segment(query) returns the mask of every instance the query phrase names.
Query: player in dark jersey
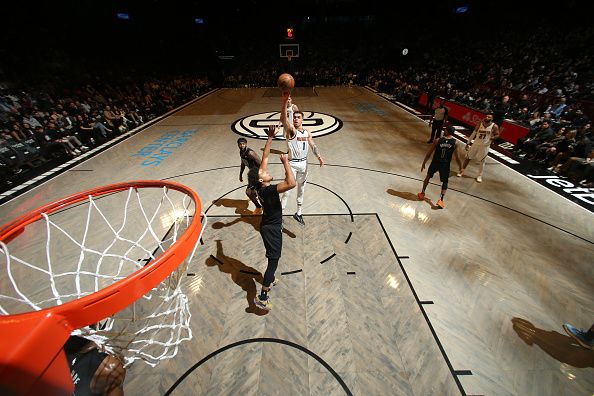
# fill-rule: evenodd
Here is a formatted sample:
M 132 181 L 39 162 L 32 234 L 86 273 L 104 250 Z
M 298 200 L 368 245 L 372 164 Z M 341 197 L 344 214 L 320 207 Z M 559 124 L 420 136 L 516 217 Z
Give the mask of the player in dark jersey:
M 283 193 L 295 187 L 296 183 L 295 178 L 289 164 L 288 158 L 286 154 L 281 154 L 280 159 L 284 167 L 285 175 L 284 180 L 277 184 L 271 184 L 273 178 L 268 171 L 267 165 L 270 149 L 275 132 L 275 127 L 271 125 L 267 131 L 268 138 L 265 147 L 258 173 L 259 181 L 258 194 L 261 200 L 263 207 L 263 211 L 260 228 L 261 235 L 265 248 L 268 261 L 262 284 L 261 293 L 257 295 L 254 301 L 257 306 L 268 311 L 272 308 L 269 295 L 270 287 L 275 281 L 275 274 L 281 254 L 282 248 L 282 207 L 279 194 Z
M 460 169 L 463 167 L 458 155 L 456 140 L 453 136 L 454 130 L 453 126 L 448 126 L 444 132 L 444 136 L 435 141 L 425 156 L 422 166 L 421 171 L 423 171 L 428 160 L 433 152 L 432 161 L 428 169 L 427 174 L 423 182 L 422 192 L 416 194 L 420 200 L 425 200 L 425 191 L 429 181 L 438 170 L 442 184 L 441 193 L 437 206 L 445 209 L 444 196 L 447 189 L 450 170 L 450 165 L 452 157 L 454 157 Z
M 63 347 L 66 355 L 71 372 L 71 375 L 75 388 L 72 396 L 124 396 L 123 387 L 125 375 L 125 370 L 120 360 L 113 356 L 98 350 L 95 343 L 82 337 L 76 336 L 71 336 Z
M 240 182 L 243 182 L 243 173 L 246 167 L 248 168 L 248 185 L 245 191 L 246 194 L 254 204 L 256 208 L 253 213 L 258 214 L 262 214 L 262 208 L 257 196 L 256 190 L 258 185 L 258 172 L 261 162 L 259 157 L 255 151 L 247 147 L 247 140 L 244 138 L 238 138 L 237 143 L 240 151 L 241 165 L 239 178 Z

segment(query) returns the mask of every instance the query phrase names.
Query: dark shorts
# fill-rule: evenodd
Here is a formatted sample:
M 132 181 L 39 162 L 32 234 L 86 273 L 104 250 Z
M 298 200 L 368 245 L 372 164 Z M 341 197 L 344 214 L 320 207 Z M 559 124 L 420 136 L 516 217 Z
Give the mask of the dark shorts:
M 282 245 L 282 224 L 269 224 L 261 226 L 260 231 L 265 246 L 266 254 L 266 258 L 275 258 L 277 259 L 281 257 Z
M 257 168 L 254 172 L 253 170 L 248 171 L 247 177 L 248 181 L 248 185 L 247 188 L 256 190 L 258 186 L 258 171 Z
M 441 183 L 445 183 L 448 181 L 450 172 L 450 164 L 448 163 L 431 162 L 431 163 L 428 169 L 427 175 L 431 178 L 435 173 L 439 171 L 440 179 Z

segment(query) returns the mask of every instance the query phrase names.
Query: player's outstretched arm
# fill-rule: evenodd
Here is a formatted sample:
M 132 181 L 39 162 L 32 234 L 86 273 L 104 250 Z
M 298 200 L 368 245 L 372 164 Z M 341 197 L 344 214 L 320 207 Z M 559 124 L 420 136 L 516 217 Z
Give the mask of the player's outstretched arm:
M 285 154 L 281 154 L 280 159 L 283 164 L 285 172 L 285 179 L 277 185 L 277 192 L 282 193 L 291 189 L 295 187 L 296 183 L 295 178 L 293 172 L 290 167 L 287 155 Z
M 287 116 L 287 104 L 290 99 L 290 94 L 287 92 L 283 92 L 283 97 L 280 114 L 280 121 L 283 128 L 286 139 L 289 139 L 293 137 L 295 133 L 294 131 L 294 127 L 292 124 L 292 120 L 289 120 Z
M 259 168 L 259 172 L 263 171 L 267 171 L 268 157 L 269 159 L 270 150 L 273 138 L 275 134 L 275 127 L 272 125 L 270 125 L 267 131 L 268 138 L 265 145 L 264 150 L 260 164 Z

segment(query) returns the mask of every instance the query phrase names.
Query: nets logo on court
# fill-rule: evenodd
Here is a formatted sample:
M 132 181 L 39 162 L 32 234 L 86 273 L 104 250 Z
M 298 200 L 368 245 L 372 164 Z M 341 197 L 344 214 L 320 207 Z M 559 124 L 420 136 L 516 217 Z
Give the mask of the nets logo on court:
M 243 136 L 259 139 L 267 139 L 266 131 L 270 125 L 278 126 L 280 122 L 280 112 L 267 112 L 248 116 L 235 121 L 232 125 L 232 130 L 236 133 Z M 304 116 L 302 125 L 304 129 L 311 133 L 314 138 L 334 133 L 342 128 L 343 122 L 339 119 L 333 116 L 322 113 L 303 111 Z M 276 140 L 284 140 L 281 131 L 277 132 Z

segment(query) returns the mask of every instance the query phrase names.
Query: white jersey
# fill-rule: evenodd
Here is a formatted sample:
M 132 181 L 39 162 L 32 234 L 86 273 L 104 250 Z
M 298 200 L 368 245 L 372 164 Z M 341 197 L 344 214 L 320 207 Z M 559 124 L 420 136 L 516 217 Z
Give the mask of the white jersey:
M 308 142 L 309 133 L 304 129 L 302 130 L 295 130 L 295 136 L 291 139 L 288 140 L 289 154 L 289 161 L 306 161 L 308 153 L 309 147 L 309 140 Z
M 496 124 L 492 122 L 489 126 L 485 127 L 482 121 L 480 122 L 479 128 L 474 139 L 474 144 L 479 144 L 489 146 L 491 142 L 493 133 L 493 129 Z

